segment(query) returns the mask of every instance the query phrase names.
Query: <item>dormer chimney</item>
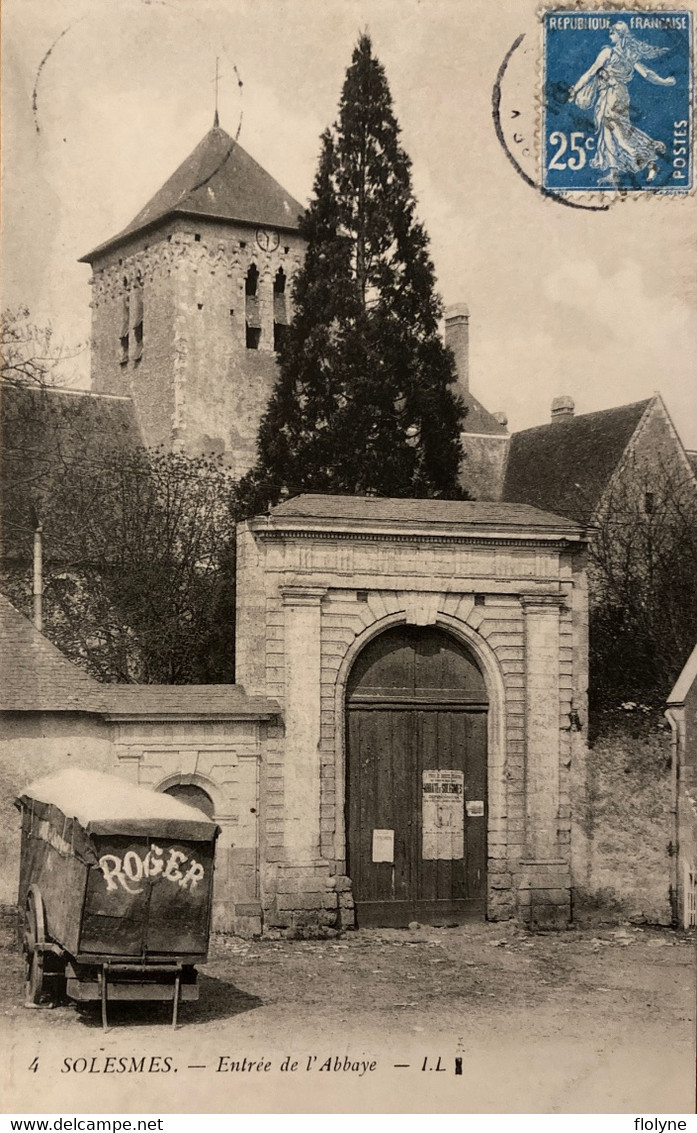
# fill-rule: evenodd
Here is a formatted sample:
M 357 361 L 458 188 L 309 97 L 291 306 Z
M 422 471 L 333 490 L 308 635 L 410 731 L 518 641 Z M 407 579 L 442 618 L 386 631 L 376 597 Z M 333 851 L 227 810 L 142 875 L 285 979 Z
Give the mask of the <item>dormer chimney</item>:
M 574 417 L 575 409 L 575 405 L 573 399 L 567 395 L 563 395 L 553 399 L 551 406 L 551 422 L 553 423 L 566 421 Z
M 464 393 L 469 393 L 469 307 L 465 304 L 457 304 L 447 308 L 445 315 L 445 345 L 451 349 L 454 355 L 456 371 L 459 384 Z

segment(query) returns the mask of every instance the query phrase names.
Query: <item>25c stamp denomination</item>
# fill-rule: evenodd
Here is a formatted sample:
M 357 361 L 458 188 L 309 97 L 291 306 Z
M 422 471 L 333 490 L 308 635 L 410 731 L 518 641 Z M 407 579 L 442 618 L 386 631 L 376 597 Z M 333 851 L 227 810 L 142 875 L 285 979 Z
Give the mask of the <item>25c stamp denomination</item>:
M 690 11 L 637 9 L 612 10 L 552 9 L 543 15 L 543 76 L 542 175 L 544 188 L 558 192 L 688 192 L 693 186 L 693 58 L 692 17 Z

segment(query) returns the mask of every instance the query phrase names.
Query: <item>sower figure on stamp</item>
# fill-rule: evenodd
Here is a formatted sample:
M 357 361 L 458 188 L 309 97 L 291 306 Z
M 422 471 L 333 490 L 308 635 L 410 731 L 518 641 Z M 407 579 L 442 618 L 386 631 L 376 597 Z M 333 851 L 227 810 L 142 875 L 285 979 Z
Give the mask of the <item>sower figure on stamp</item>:
M 668 48 L 652 46 L 635 38 L 624 21 L 614 23 L 609 33 L 611 45 L 602 49 L 593 64 L 569 91 L 569 99 L 583 109 L 593 108 L 596 133 L 596 152 L 590 164 L 604 172 L 603 181 L 616 184 L 621 173 L 633 173 L 648 168 L 647 180 L 652 181 L 656 175 L 658 156 L 666 151 L 665 143 L 653 139 L 631 122 L 628 85 L 635 72 L 651 83 L 660 86 L 675 86 L 675 78 L 671 76 L 663 78 L 646 66 L 643 60 L 656 58 L 666 52 Z

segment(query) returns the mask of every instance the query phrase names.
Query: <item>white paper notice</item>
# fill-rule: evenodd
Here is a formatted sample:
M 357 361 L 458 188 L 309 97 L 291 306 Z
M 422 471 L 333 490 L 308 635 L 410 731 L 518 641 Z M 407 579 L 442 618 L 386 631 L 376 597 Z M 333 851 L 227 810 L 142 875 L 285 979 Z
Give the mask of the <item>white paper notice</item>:
M 422 860 L 455 860 L 464 858 L 464 773 L 459 770 L 423 770 Z
M 394 862 L 394 830 L 388 829 L 373 829 L 372 846 L 372 862 Z

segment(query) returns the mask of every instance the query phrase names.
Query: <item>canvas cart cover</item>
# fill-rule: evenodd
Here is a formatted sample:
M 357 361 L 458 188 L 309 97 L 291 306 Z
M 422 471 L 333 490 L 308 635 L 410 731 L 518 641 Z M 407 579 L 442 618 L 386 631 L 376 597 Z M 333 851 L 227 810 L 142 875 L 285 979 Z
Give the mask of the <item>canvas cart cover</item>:
M 129 782 L 121 778 L 92 770 L 73 768 L 53 773 L 32 783 L 16 801 L 20 807 L 31 808 L 33 802 L 56 808 L 67 818 L 75 819 L 87 834 L 145 834 L 151 837 L 185 838 L 192 841 L 211 841 L 219 834 L 219 827 L 199 810 L 170 796 Z
M 219 827 L 199 810 L 165 794 L 93 770 L 67 769 L 33 782 L 16 802 L 22 811 L 23 839 L 20 897 L 26 899 L 31 884 L 39 889 L 45 909 L 47 933 L 71 954 L 85 962 L 92 956 L 147 960 L 153 956 L 174 955 L 181 959 L 205 956 L 210 924 L 214 846 Z

